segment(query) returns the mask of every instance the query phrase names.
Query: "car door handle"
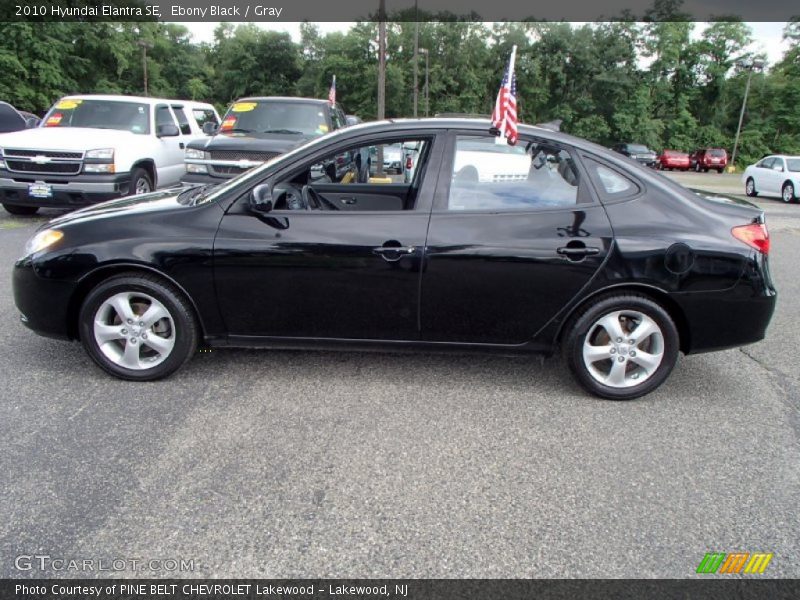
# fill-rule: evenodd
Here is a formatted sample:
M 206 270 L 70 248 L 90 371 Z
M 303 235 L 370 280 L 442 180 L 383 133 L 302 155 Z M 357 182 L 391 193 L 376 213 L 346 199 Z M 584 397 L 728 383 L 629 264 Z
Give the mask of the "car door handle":
M 340 197 L 339 199 L 343 204 L 350 205 L 356 204 L 357 200 L 355 197 Z
M 373 248 L 373 253 L 380 256 L 385 260 L 389 262 L 395 262 L 399 260 L 404 256 L 412 255 L 416 250 L 415 246 L 400 247 L 390 246 L 382 246 L 380 247 Z
M 600 253 L 600 249 L 595 247 L 568 247 L 561 247 L 557 248 L 557 253 L 568 258 L 573 258 L 584 257 L 590 255 L 596 255 Z

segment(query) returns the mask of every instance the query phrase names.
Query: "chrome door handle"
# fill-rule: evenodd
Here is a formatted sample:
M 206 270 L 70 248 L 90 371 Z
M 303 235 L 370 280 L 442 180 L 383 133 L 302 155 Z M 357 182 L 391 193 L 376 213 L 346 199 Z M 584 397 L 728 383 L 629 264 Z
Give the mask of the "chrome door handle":
M 391 262 L 395 262 L 399 260 L 404 256 L 412 255 L 416 250 L 416 246 L 398 247 L 392 247 L 382 246 L 380 247 L 373 248 L 373 253 L 380 256 L 385 260 Z

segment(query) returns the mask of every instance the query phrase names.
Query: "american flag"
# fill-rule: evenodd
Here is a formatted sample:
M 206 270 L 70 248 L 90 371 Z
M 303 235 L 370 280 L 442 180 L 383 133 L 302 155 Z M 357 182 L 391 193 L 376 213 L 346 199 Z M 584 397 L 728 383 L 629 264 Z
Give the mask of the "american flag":
M 508 65 L 503 78 L 501 86 L 497 96 L 495 108 L 492 117 L 492 123 L 493 127 L 500 135 L 505 137 L 510 145 L 516 144 L 518 136 L 517 121 L 517 108 L 516 95 L 517 91 L 516 78 L 514 71 L 514 64 L 516 52 L 516 46 L 514 46 L 512 52 Z
M 328 99 L 330 104 L 333 105 L 336 103 L 336 80 L 335 75 L 333 75 L 332 84 L 330 88 L 329 93 Z

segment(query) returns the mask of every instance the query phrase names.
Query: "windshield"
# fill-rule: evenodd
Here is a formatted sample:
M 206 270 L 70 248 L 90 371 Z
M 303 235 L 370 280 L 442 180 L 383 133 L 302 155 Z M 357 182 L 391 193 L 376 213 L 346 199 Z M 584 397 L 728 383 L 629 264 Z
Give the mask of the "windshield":
M 300 102 L 282 101 L 241 101 L 233 104 L 225 115 L 220 129 L 220 133 L 260 133 L 297 134 L 317 136 L 328 132 L 329 128 L 326 121 L 324 108 L 321 104 Z
M 800 172 L 800 158 L 792 158 L 790 159 L 786 159 L 786 162 L 788 170 L 794 172 Z
M 632 144 L 628 146 L 628 151 L 631 152 L 643 153 L 647 153 L 651 152 L 651 150 L 645 146 L 643 145 Z
M 9 105 L 5 103 L 0 103 L 0 133 L 12 132 L 21 130 L 25 128 L 25 120 L 19 112 Z
M 77 99 L 67 98 L 61 100 L 48 112 L 43 121 L 43 127 L 80 127 L 129 131 L 136 134 L 150 134 L 150 123 L 149 106 L 143 103 L 90 99 Z

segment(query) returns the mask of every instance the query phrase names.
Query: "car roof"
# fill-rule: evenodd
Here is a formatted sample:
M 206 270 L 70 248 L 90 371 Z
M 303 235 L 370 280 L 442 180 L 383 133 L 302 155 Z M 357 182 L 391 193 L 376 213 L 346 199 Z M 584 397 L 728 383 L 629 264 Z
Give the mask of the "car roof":
M 329 100 L 325 99 L 300 97 L 280 96 L 251 96 L 237 99 L 236 102 L 253 101 L 290 101 L 299 103 L 320 104 L 329 104 Z
M 163 103 L 178 103 L 191 106 L 214 107 L 209 103 L 200 102 L 189 100 L 148 97 L 129 95 L 86 94 L 73 94 L 62 97 L 62 99 L 86 99 L 110 101 L 120 101 L 137 102 L 150 104 Z

